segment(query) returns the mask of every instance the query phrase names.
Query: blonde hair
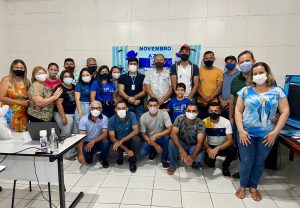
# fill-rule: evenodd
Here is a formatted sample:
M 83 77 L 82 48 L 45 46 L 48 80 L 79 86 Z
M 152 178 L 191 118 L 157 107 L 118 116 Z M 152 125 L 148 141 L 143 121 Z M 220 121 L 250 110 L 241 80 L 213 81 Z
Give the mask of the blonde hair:
M 34 83 L 36 81 L 37 81 L 35 77 L 36 73 L 40 70 L 43 70 L 47 75 L 47 72 L 45 68 L 41 66 L 38 66 L 34 67 L 34 68 L 32 72 L 31 82 Z
M 11 64 L 9 73 L 8 78 L 9 76 L 9 80 L 12 84 L 16 84 L 15 79 L 12 72 L 14 68 L 15 65 L 20 63 L 21 64 L 24 66 L 24 72 L 25 72 L 23 77 L 22 78 L 22 79 L 24 83 L 25 88 L 28 90 L 30 86 L 31 83 L 30 82 L 28 78 L 27 77 L 27 67 L 24 61 L 20 59 L 15 59 Z
M 276 81 L 272 73 L 270 68 L 266 63 L 262 62 L 259 62 L 255 64 L 252 67 L 251 72 L 250 70 L 250 75 L 247 80 L 247 85 L 252 86 L 256 86 L 256 82 L 255 84 L 252 79 L 253 79 L 253 69 L 259 66 L 262 66 L 265 70 L 267 74 L 266 86 L 267 85 L 269 87 L 275 86 L 276 85 Z

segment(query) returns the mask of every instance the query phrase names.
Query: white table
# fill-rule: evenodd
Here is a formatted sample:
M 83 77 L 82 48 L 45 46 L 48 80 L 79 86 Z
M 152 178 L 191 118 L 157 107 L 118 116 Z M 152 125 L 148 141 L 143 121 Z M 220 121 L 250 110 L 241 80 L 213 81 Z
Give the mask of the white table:
M 36 179 L 33 160 L 35 160 L 36 170 L 37 175 L 40 182 L 50 182 L 59 184 L 59 189 L 60 207 L 65 208 L 65 194 L 64 179 L 63 156 L 66 152 L 73 148 L 80 143 L 80 141 L 84 139 L 86 135 L 78 134 L 70 137 L 64 140 L 60 146 L 58 151 L 51 154 L 36 154 L 36 148 L 40 148 L 39 141 L 31 141 L 30 137 L 27 131 L 23 133 L 15 134 L 14 139 L 8 140 L 0 140 L 0 162 L 6 155 L 6 159 L 0 164 L 6 166 L 6 170 L 0 173 L 0 178 L 3 179 L 13 180 L 36 181 Z M 83 193 L 81 192 L 71 205 L 70 207 L 74 207 L 82 197 Z M 21 151 L 27 148 L 32 148 L 25 151 Z M 56 159 L 57 163 L 54 162 Z M 19 151 L 23 152 L 17 153 Z

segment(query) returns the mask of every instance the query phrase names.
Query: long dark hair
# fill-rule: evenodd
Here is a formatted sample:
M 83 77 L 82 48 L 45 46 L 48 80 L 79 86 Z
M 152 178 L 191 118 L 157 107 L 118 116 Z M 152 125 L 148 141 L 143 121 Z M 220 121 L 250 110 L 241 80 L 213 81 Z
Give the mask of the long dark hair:
M 91 86 L 94 80 L 94 78 L 90 72 L 88 68 L 84 67 L 86 68 L 83 68 L 80 72 L 78 82 L 79 82 L 84 85 L 89 84 Z M 91 81 L 89 83 L 85 83 L 82 79 L 82 76 L 83 72 L 88 72 L 89 73 L 91 77 Z
M 97 78 L 99 89 L 99 90 L 101 93 L 102 95 L 103 91 L 102 86 L 102 81 L 105 79 L 102 79 L 101 75 L 101 71 L 105 69 L 108 71 L 109 78 L 107 79 L 105 80 L 107 80 L 107 84 L 111 85 L 116 91 L 114 84 L 111 80 L 111 77 L 109 71 L 110 73 L 109 67 L 107 65 L 103 65 L 99 67 L 98 72 Z

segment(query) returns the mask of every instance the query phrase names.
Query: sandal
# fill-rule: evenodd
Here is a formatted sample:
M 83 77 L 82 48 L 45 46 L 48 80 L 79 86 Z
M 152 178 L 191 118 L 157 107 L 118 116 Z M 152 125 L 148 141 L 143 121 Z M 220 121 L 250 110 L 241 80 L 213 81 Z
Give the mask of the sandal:
M 242 187 L 238 188 L 235 194 L 239 199 L 244 199 L 245 197 L 245 188 L 240 188 Z
M 251 194 L 252 199 L 255 201 L 261 201 L 262 200 L 262 196 L 261 196 L 260 192 L 257 191 L 257 189 L 249 189 L 249 191 Z

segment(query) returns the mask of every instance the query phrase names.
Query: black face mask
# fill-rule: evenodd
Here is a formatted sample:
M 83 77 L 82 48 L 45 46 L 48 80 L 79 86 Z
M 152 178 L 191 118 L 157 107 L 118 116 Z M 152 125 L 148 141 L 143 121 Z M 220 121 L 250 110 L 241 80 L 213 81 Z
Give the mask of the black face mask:
M 189 57 L 189 54 L 180 54 L 180 57 L 182 61 L 188 61 Z
M 156 68 L 161 69 L 163 68 L 164 64 L 165 63 L 160 62 L 156 62 L 155 65 Z
M 219 118 L 220 114 L 214 113 L 209 113 L 209 117 L 213 120 L 215 120 Z
M 18 77 L 23 77 L 25 75 L 25 71 L 21 70 L 13 70 L 15 71 L 11 71 Z
M 212 67 L 212 66 L 214 62 L 215 61 L 207 60 L 209 61 L 204 61 L 205 66 L 209 68 Z
M 90 73 L 94 73 L 97 69 L 97 66 L 90 66 L 92 67 L 88 67 L 88 69 Z
M 99 74 L 99 79 L 102 80 L 109 80 L 110 79 L 110 75 L 108 74 Z

